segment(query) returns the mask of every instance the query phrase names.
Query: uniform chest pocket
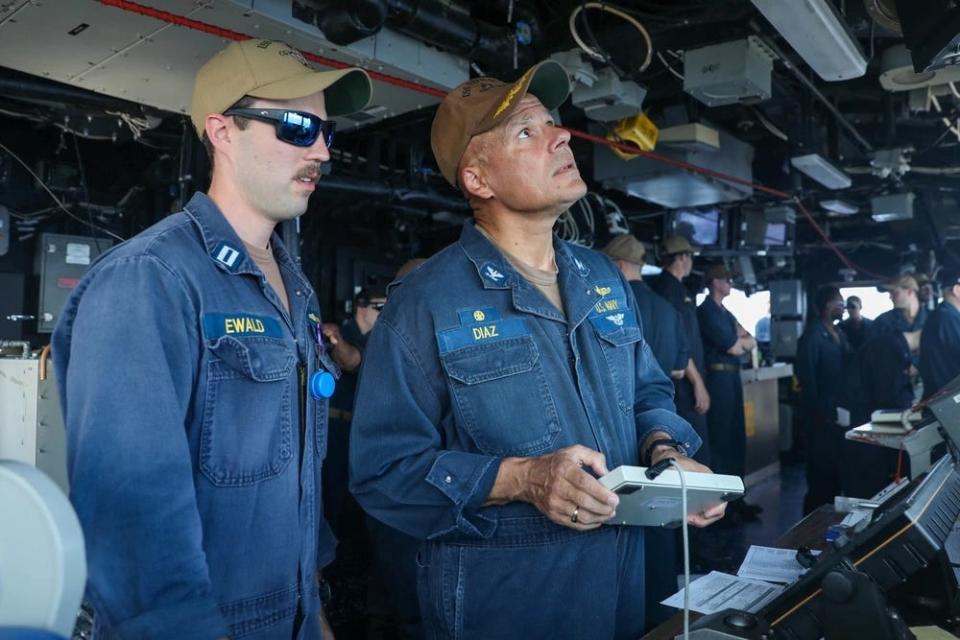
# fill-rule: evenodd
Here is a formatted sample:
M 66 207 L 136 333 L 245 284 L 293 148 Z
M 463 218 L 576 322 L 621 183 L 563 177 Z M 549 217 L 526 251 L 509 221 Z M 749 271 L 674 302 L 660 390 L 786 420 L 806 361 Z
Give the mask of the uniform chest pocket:
M 292 442 L 292 428 L 296 381 L 294 352 L 280 339 L 261 337 L 238 338 L 226 336 L 207 342 L 208 357 L 206 394 L 203 412 L 200 453 L 200 470 L 216 486 L 247 486 L 278 475 L 293 457 Z
M 556 407 L 539 360 L 539 352 L 531 336 L 522 336 L 482 345 L 472 346 L 441 354 L 441 362 L 446 373 L 460 422 L 483 453 L 498 456 L 512 455 L 527 456 L 544 452 L 552 447 L 561 429 Z
M 617 394 L 618 405 L 625 414 L 632 416 L 635 392 L 634 388 L 637 344 L 643 337 L 635 316 L 632 312 L 620 313 L 591 318 L 602 351 L 608 367 L 611 383 Z

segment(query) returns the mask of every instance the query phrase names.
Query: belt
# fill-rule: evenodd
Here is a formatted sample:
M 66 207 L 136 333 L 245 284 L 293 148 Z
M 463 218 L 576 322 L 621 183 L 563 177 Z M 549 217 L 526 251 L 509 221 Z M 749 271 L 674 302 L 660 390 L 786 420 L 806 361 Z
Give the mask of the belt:
M 707 365 L 709 370 L 717 371 L 721 371 L 736 372 L 740 371 L 740 367 L 737 365 L 717 363 Z
M 347 422 L 351 421 L 353 415 L 352 411 L 343 410 L 335 408 L 329 408 L 328 413 L 329 418 L 338 419 Z

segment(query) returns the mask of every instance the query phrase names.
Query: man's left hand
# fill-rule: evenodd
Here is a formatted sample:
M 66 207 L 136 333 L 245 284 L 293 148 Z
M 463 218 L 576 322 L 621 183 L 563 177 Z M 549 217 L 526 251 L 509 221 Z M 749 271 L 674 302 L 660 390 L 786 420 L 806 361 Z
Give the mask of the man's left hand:
M 675 450 L 664 447 L 653 451 L 651 466 L 666 458 L 673 458 L 683 470 L 700 473 L 712 473 L 711 469 L 684 455 Z M 701 528 L 711 525 L 720 520 L 725 515 L 726 502 L 701 512 L 688 516 L 688 524 Z

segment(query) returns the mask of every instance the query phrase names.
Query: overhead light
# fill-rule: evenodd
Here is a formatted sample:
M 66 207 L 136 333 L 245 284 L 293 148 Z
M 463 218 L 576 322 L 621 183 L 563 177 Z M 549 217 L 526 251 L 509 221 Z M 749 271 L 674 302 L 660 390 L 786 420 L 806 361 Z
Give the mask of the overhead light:
M 866 70 L 867 62 L 859 44 L 850 34 L 846 26 L 830 0 L 751 0 L 754 5 L 788 42 L 810 67 L 823 79 L 829 81 L 846 80 L 863 76 Z
M 878 222 L 886 222 L 902 220 L 908 220 L 913 218 L 913 207 L 915 198 L 915 194 L 911 192 L 894 194 L 875 197 L 871 199 L 872 219 Z
M 820 155 L 815 153 L 791 158 L 790 162 L 795 168 L 827 188 L 836 190 L 850 187 L 852 183 L 851 177 Z
M 918 73 L 914 69 L 909 51 L 904 44 L 897 44 L 885 50 L 881 56 L 879 82 L 884 89 L 892 92 L 909 91 L 930 86 L 944 85 L 948 83 L 960 81 L 960 66 L 953 65 L 934 70 L 922 71 Z
M 851 215 L 856 214 L 859 210 L 858 206 L 848 201 L 840 199 L 826 199 L 820 201 L 820 205 L 824 210 L 837 215 Z

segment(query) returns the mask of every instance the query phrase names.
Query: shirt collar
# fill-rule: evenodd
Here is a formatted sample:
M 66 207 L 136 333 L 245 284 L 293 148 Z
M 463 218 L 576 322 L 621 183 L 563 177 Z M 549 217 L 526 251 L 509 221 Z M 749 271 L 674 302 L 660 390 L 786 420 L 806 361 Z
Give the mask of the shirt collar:
M 206 193 L 197 192 L 183 208 L 199 230 L 207 252 L 218 268 L 232 274 L 242 273 L 260 275 L 261 271 L 247 253 L 243 243 L 232 226 L 214 202 Z M 285 247 L 278 233 L 274 232 L 271 237 L 271 246 L 279 266 L 286 267 L 294 273 L 300 273 Z

